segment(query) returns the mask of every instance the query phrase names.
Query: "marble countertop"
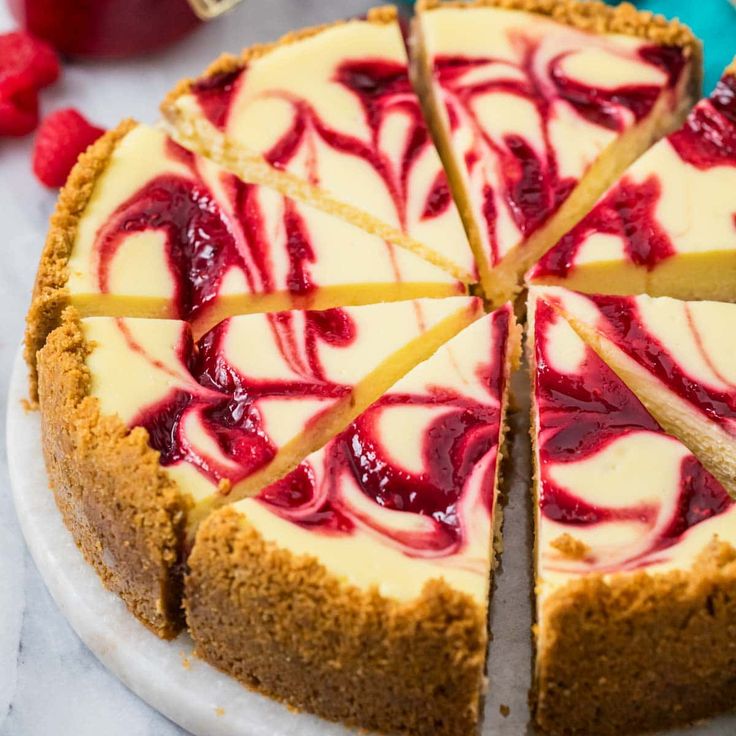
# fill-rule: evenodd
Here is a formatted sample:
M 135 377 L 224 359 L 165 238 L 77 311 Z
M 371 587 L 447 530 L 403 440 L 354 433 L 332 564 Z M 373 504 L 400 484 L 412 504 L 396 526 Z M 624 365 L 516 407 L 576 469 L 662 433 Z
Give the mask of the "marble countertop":
M 7 388 L 13 360 L 22 336 L 24 317 L 55 193 L 44 189 L 30 174 L 32 136 L 19 140 L 0 140 L 0 246 L 3 250 L 4 267 L 0 271 L 0 416 L 0 443 L 3 449 L 0 459 L 0 736 L 53 736 L 72 733 L 76 736 L 179 736 L 186 734 L 131 693 L 85 648 L 57 609 L 26 550 L 10 497 L 5 446 L 5 421 Z M 361 12 L 375 3 L 365 0 L 248 0 L 225 19 L 207 26 L 168 51 L 131 62 L 66 64 L 62 81 L 42 94 L 43 113 L 71 105 L 79 108 L 96 123 L 109 127 L 130 115 L 148 123 L 156 121 L 158 102 L 178 78 L 197 73 L 222 51 L 235 51 L 254 42 L 272 39 L 291 29 Z M 4 1 L 0 0 L 0 33 L 14 28 Z

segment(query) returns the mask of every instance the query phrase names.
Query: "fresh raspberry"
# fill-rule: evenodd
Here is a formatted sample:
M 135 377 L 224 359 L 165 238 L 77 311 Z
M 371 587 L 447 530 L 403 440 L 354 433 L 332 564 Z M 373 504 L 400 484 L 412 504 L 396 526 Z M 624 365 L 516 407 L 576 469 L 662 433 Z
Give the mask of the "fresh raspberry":
M 23 136 L 34 130 L 38 123 L 38 98 L 37 93 L 33 88 L 25 91 L 21 91 L 10 97 L 6 98 L 0 93 L 0 136 Z
M 0 96 L 7 100 L 18 93 L 30 90 L 37 90 L 56 81 L 60 73 L 60 67 L 58 57 L 50 45 L 26 33 L 18 31 L 0 35 Z
M 36 137 L 33 155 L 33 170 L 38 179 L 48 187 L 61 187 L 65 182 L 79 155 L 106 131 L 91 124 L 78 112 L 70 108 L 55 111 L 43 120 Z

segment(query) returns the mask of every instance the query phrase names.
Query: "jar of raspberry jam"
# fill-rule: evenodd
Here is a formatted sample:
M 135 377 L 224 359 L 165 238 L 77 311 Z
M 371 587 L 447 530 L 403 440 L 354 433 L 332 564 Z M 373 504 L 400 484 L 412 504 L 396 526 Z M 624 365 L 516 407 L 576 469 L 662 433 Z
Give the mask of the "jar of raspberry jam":
M 101 58 L 120 58 L 150 52 L 172 43 L 195 29 L 201 21 L 214 17 L 236 4 L 239 0 L 8 0 L 11 11 L 21 26 L 31 33 L 49 42 L 62 54 L 78 57 Z

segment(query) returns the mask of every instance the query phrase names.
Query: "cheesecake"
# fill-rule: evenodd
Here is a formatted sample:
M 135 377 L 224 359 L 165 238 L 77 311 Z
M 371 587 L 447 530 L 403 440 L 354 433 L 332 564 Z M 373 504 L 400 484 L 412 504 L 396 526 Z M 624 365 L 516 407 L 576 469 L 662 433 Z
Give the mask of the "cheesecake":
M 487 642 L 489 582 L 494 564 L 493 539 L 499 535 L 498 484 L 504 439 L 509 375 L 518 358 L 520 339 L 509 304 L 469 326 L 387 391 L 342 432 L 279 481 L 209 517 L 200 528 L 189 563 L 186 590 L 187 619 L 199 656 L 248 685 L 297 709 L 373 731 L 431 736 L 475 734 L 481 712 Z
M 535 721 L 543 732 L 553 734 L 617 734 L 656 730 L 686 723 L 731 707 L 735 699 L 733 625 L 736 605 L 736 504 L 719 482 L 678 439 L 666 433 L 633 392 L 577 333 L 555 304 L 533 291 L 529 303 L 529 361 L 532 377 L 532 434 L 534 454 L 536 604 L 534 685 Z
M 82 157 L 61 194 L 40 263 L 26 335 L 27 354 L 31 362 L 65 307 L 73 305 L 82 316 L 154 317 L 188 320 L 198 336 L 228 316 L 256 312 L 272 312 L 300 308 L 319 309 L 416 298 L 451 296 L 465 293 L 465 287 L 450 275 L 408 251 L 339 218 L 289 198 L 269 187 L 245 182 L 210 161 L 185 150 L 158 129 L 128 121 L 106 135 Z
M 628 3 L 613 8 L 602 3 L 571 0 L 471 0 L 464 2 L 419 1 L 414 29 L 416 75 L 423 90 L 433 132 L 450 177 L 478 263 L 482 283 L 487 297 L 500 302 L 517 292 L 524 272 L 585 215 L 603 192 L 656 139 L 676 128 L 699 95 L 701 52 L 697 41 L 684 25 L 636 10 Z
M 213 158 L 248 180 L 265 181 L 297 199 L 311 202 L 430 259 L 464 281 L 475 281 L 477 268 L 443 168 L 424 121 L 421 106 L 409 80 L 407 54 L 395 7 L 388 6 L 369 10 L 366 16 L 294 32 L 274 43 L 246 48 L 239 57 L 224 55 L 197 79 L 183 81 L 170 94 L 161 108 L 177 140 Z
M 51 333 L 38 358 L 43 445 L 50 477 L 63 515 L 79 546 L 107 583 L 147 625 L 165 636 L 177 630 L 181 566 L 197 525 L 212 509 L 252 494 L 287 472 L 342 429 L 410 369 L 482 314 L 481 301 L 475 298 L 455 297 L 390 303 L 339 309 L 244 315 L 227 319 L 195 342 L 190 325 L 184 321 L 137 318 L 95 317 L 81 318 L 69 309 L 61 326 Z
M 588 215 L 575 227 L 532 268 L 527 277 L 529 283 L 558 285 L 584 292 L 611 294 L 647 294 L 685 299 L 736 301 L 736 204 L 733 193 L 736 188 L 736 63 L 728 69 L 712 94 L 694 108 L 681 128 L 655 145 L 625 172 L 621 179 L 608 190 Z
M 162 103 L 164 121 L 153 127 L 127 119 L 83 153 L 57 201 L 28 313 L 25 349 L 48 477 L 64 522 L 88 563 L 146 627 L 164 639 L 188 630 L 200 658 L 247 686 L 292 708 L 367 731 L 418 736 L 476 736 L 482 717 L 494 566 L 501 549 L 501 500 L 511 375 L 519 368 L 520 332 L 511 304 L 526 276 L 535 534 L 534 717 L 538 728 L 555 736 L 626 733 L 680 725 L 728 709 L 736 700 L 736 339 L 734 190 L 736 69 L 731 66 L 712 95 L 700 103 L 701 46 L 686 27 L 624 4 L 613 6 L 586 0 L 419 0 L 411 33 L 389 6 L 224 56 L 197 78 L 180 82 Z
M 666 297 L 593 295 L 583 295 L 557 287 L 535 287 L 567 316 L 573 326 L 626 383 L 664 428 L 691 449 L 715 477 L 736 497 L 736 334 L 733 329 L 736 319 L 736 305 L 722 302 L 677 300 Z

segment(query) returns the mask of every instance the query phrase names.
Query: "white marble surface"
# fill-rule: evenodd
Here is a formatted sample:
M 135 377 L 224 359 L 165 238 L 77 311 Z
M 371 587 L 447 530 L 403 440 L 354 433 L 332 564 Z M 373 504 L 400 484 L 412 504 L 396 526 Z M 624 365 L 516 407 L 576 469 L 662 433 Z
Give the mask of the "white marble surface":
M 24 544 L 9 490 L 7 459 L 4 451 L 0 459 L 0 736 L 181 736 L 187 733 L 137 697 L 106 669 L 77 637 L 48 592 Z M 220 51 L 272 38 L 292 28 L 362 11 L 372 3 L 361 0 L 246 0 L 245 5 L 223 21 L 209 26 L 170 51 L 147 59 L 124 63 L 66 65 L 63 81 L 43 95 L 44 111 L 67 105 L 77 106 L 97 122 L 108 127 L 127 115 L 152 123 L 156 118 L 157 102 L 177 78 L 199 70 Z M 30 174 L 30 140 L 0 142 L 0 241 L 4 266 L 0 271 L 0 417 L 6 414 L 7 389 L 14 358 L 22 333 L 23 319 L 54 195 L 38 185 Z M 496 636 L 490 657 L 492 688 L 488 699 L 485 735 L 519 736 L 527 732 L 526 690 L 529 682 L 528 532 L 525 484 L 519 477 L 506 516 L 506 551 L 493 606 L 493 626 Z M 267 721 L 257 733 L 281 736 L 314 733 L 312 719 L 279 718 L 277 710 L 275 719 Z M 735 721 L 723 721 L 686 732 L 694 736 L 712 736 L 736 733 Z M 4 5 L 0 0 L 0 32 L 13 26 Z M 501 702 L 512 709 L 507 719 L 498 715 Z M 0 424 L 0 446 L 6 447 L 5 421 Z M 160 684 L 166 685 L 169 676 L 163 668 Z M 104 660 L 112 658 L 97 644 Z M 316 733 L 336 732 L 325 727 Z

